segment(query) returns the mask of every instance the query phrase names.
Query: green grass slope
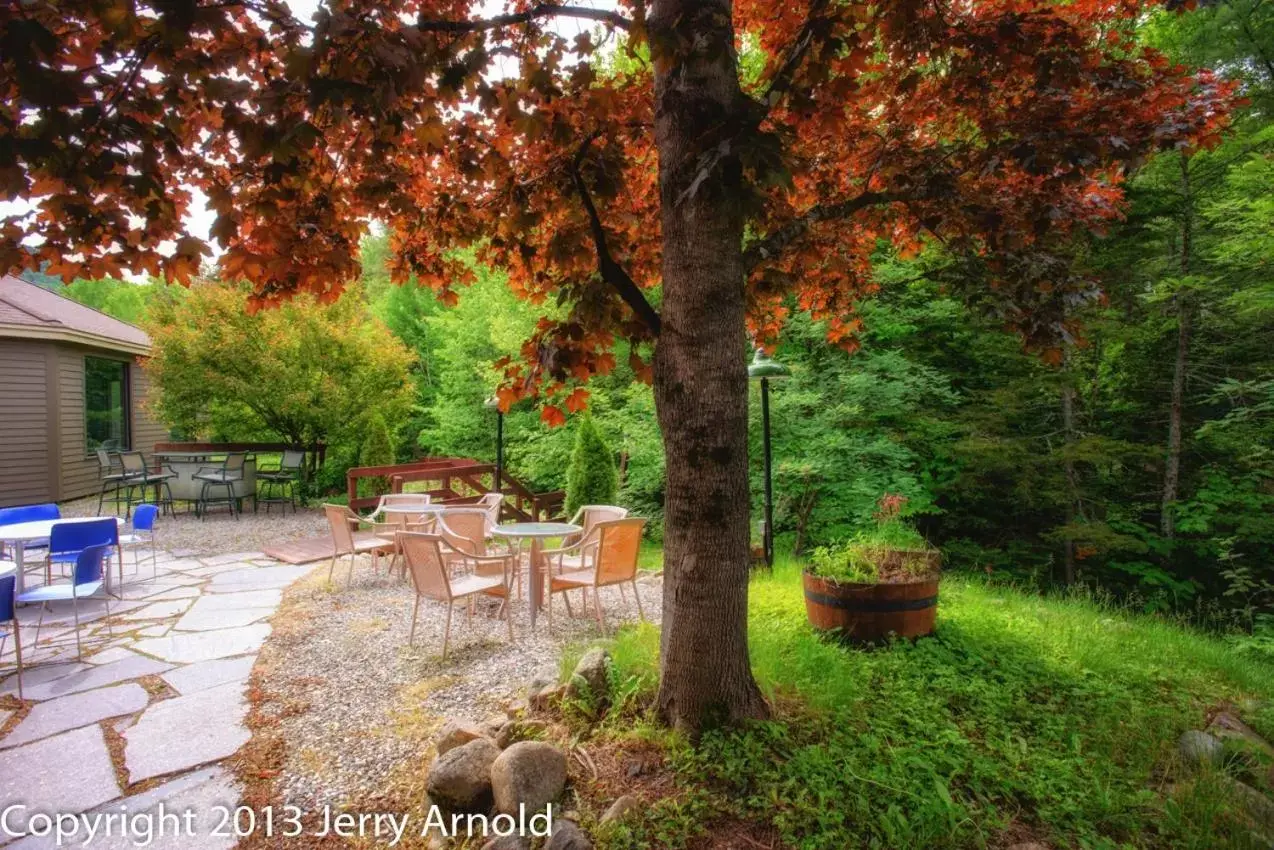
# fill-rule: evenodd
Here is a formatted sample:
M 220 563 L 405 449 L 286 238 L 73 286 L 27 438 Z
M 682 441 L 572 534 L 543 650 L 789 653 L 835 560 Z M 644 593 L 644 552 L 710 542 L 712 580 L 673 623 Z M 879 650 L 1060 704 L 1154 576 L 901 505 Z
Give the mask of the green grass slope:
M 617 746 L 638 737 L 662 746 L 678 792 L 646 808 L 636 821 L 599 831 L 605 847 L 712 846 L 709 835 L 726 823 L 750 822 L 785 846 L 804 848 L 1000 847 L 1032 839 L 1057 847 L 1263 847 L 1233 803 L 1226 772 L 1269 792 L 1269 765 L 1248 758 L 1232 760 L 1227 769 L 1194 774 L 1179 762 L 1176 745 L 1182 731 L 1205 726 L 1210 713 L 1228 706 L 1268 737 L 1274 732 L 1274 665 L 1208 637 L 1086 601 L 1046 599 L 949 575 L 943 581 L 937 637 L 873 650 L 853 650 L 819 639 L 806 624 L 798 566 L 789 562 L 752 581 L 750 633 L 754 670 L 777 710 L 774 720 L 740 732 L 709 734 L 696 749 L 662 731 L 644 712 L 657 668 L 658 632 L 649 626 L 621 632 L 611 643 L 621 704 L 596 734 Z

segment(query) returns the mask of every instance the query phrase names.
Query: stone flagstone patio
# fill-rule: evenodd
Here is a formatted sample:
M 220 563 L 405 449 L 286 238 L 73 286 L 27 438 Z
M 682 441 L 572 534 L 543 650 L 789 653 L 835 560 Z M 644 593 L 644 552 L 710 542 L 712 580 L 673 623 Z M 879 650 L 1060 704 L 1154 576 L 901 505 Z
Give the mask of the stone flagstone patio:
M 61 603 L 42 613 L 35 605 L 20 610 L 25 666 L 22 701 L 17 700 L 18 678 L 10 674 L 0 682 L 0 800 L 30 807 L 8 824 L 21 830 L 34 813 L 135 812 L 155 809 L 162 803 L 167 811 L 197 809 L 201 848 L 231 847 L 235 840 L 207 837 L 212 805 L 238 806 L 240 790 L 222 762 L 248 741 L 246 684 L 260 648 L 272 630 L 266 621 L 278 608 L 284 588 L 312 568 L 280 565 L 257 552 L 183 557 L 161 551 L 154 575 L 147 559 L 135 570 L 129 552 L 120 599 L 86 601 L 79 606 L 85 659 L 77 662 L 71 607 Z M 53 837 L 27 836 L 7 845 L 14 848 L 54 847 Z M 93 848 L 135 847 L 132 837 L 93 840 Z M 13 671 L 14 659 L 11 639 L 0 657 L 0 671 Z M 190 847 L 191 838 L 173 837 L 171 841 L 155 841 L 150 847 Z M 0 834 L 0 845 L 13 839 Z

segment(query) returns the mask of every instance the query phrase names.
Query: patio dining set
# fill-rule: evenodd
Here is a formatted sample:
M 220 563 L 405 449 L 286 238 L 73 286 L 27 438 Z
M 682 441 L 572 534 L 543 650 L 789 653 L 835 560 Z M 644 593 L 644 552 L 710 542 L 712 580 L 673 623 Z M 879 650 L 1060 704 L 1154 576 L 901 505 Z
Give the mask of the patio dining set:
M 82 661 L 80 603 L 97 598 L 103 600 L 109 629 L 110 599 L 124 584 L 124 550 L 132 549 L 134 573 L 141 573 L 140 547 L 148 547 L 153 577 L 158 563 L 154 534 L 159 508 L 152 504 L 138 504 L 128 525 L 118 517 L 62 517 L 58 505 L 50 503 L 0 509 L 0 651 L 10 636 L 13 640 L 18 673 L 18 694 L 22 699 L 22 647 L 17 612 L 20 605 L 41 605 L 35 636 L 37 644 L 44 614 L 54 604 L 69 603 L 73 617 L 77 659 Z M 118 561 L 117 580 L 111 575 L 111 559 Z M 27 586 L 33 574 L 42 581 L 31 587 Z
M 570 522 L 498 522 L 503 495 L 489 492 L 472 504 L 435 503 L 428 494 L 402 493 L 381 496 L 374 512 L 363 518 L 344 505 L 324 504 L 334 547 L 327 577 L 333 581 L 338 561 L 348 559 L 348 582 L 352 582 L 356 555 L 370 554 L 374 572 L 384 559 L 387 574 L 409 580 L 415 594 L 408 644 L 414 644 L 421 599 L 447 604 L 442 656 L 447 657 L 454 603 L 465 602 L 470 623 L 476 598 L 497 599 L 496 615 L 505 619 L 510 641 L 514 639 L 511 601 L 528 593 L 530 626 L 534 629 L 541 609 L 546 611 L 550 633 L 553 627 L 552 597 L 560 595 L 573 616 L 568 594 L 577 590 L 586 609 L 591 590 L 593 611 L 599 629 L 606 630 L 600 588 L 631 586 L 640 617 L 645 618 L 636 583 L 641 535 L 646 519 L 628 516 L 627 508 L 604 505 L 582 506 Z M 557 545 L 546 549 L 544 543 L 557 540 Z
M 154 452 L 149 460 L 141 451 L 114 451 L 100 447 L 96 452 L 100 478 L 98 514 L 105 504 L 124 505 L 126 518 L 135 504 L 148 501 L 172 515 L 177 502 L 189 503 L 198 517 L 206 518 L 213 506 L 224 505 L 235 519 L 241 514 L 244 499 L 252 499 L 254 513 L 263 505 L 268 513 L 272 505 L 280 505 L 285 512 L 289 504 L 295 513 L 298 505 L 298 490 L 306 453 L 299 450 L 284 450 L 274 468 L 259 468 L 255 454 L 241 451 L 226 452 L 220 455 L 209 452 L 183 451 Z

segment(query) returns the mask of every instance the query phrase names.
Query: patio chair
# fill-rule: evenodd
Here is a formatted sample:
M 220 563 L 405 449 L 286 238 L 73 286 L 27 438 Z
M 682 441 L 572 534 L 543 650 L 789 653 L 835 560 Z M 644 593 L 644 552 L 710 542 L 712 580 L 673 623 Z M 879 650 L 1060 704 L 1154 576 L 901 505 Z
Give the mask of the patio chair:
M 281 504 L 285 513 L 288 503 L 292 506 L 295 514 L 297 507 L 297 491 L 306 455 L 302 450 L 284 450 L 277 469 L 263 471 L 258 469 L 256 476 L 258 481 L 263 482 L 261 495 L 254 499 L 253 509 L 255 514 L 260 504 L 265 504 L 268 515 L 271 504 Z
M 422 493 L 400 493 L 396 494 L 387 494 L 380 496 L 376 509 L 365 518 L 369 520 L 375 519 L 383 513 L 387 513 L 385 509 L 389 507 L 420 505 L 427 506 L 431 504 L 431 495 Z M 398 513 L 394 511 L 389 513 Z
M 97 448 L 96 455 L 99 466 L 100 487 L 97 514 L 101 514 L 106 494 L 110 492 L 112 496 L 112 503 L 117 509 L 118 505 L 122 500 L 119 494 L 120 488 L 126 476 L 117 454 L 103 448 Z
M 486 535 L 490 537 L 494 528 L 499 524 L 501 511 L 503 505 L 504 495 L 498 492 L 487 492 L 473 505 L 487 512 L 487 522 Z
M 72 602 L 78 661 L 83 659 L 78 605 L 80 600 L 94 596 L 104 587 L 104 576 L 103 565 L 109 546 L 100 544 L 89 546 L 78 553 L 70 583 L 48 584 L 23 593 L 16 600 L 24 604 L 41 603 L 47 611 L 49 603 L 67 601 Z M 110 631 L 109 595 L 105 599 L 108 635 Z M 36 628 L 35 643 L 39 642 L 39 631 L 43 618 L 43 612 Z
M 79 554 L 85 549 L 99 545 L 119 550 L 119 528 L 116 519 L 112 518 L 92 519 L 94 520 L 55 523 L 51 529 L 48 554 L 45 563 L 47 583 L 52 581 L 52 564 L 73 564 L 77 562 Z M 121 585 L 123 580 L 122 554 L 119 559 L 119 573 Z
M 393 573 L 395 563 L 399 568 L 399 578 L 405 578 L 406 566 L 396 535 L 400 531 L 417 531 L 434 533 L 435 518 L 433 513 L 416 516 L 407 513 L 391 512 L 385 514 L 386 519 L 382 522 L 371 522 L 371 533 L 377 537 L 389 540 L 391 535 L 393 539 L 393 551 L 387 572 Z
M 370 532 L 356 531 L 363 520 L 344 505 L 323 504 L 323 508 L 332 534 L 334 551 L 329 567 L 329 582 L 332 578 L 338 558 L 348 556 L 349 560 L 348 584 L 352 584 L 355 557 L 359 554 L 370 553 L 373 559 L 373 570 L 378 571 L 380 555 L 393 554 L 396 545 L 394 541 L 379 537 Z
M 241 512 L 240 497 L 235 496 L 235 486 L 243 481 L 246 452 L 232 452 L 227 454 L 219 466 L 203 466 L 192 476 L 193 480 L 202 482 L 195 512 L 204 520 L 210 504 L 225 503 L 236 520 Z M 224 497 L 209 498 L 211 493 L 224 487 Z
M 493 552 L 488 545 L 488 511 L 474 506 L 466 506 L 446 509 L 436 515 L 436 532 L 451 551 L 443 554 L 451 575 L 472 566 L 472 558 L 493 559 L 505 559 L 517 585 L 519 597 L 521 592 L 521 573 L 516 568 L 515 555 L 509 552 Z
M 18 693 L 19 699 L 23 699 L 23 689 L 22 674 L 23 670 L 22 653 L 20 634 L 20 625 L 17 619 L 15 602 L 16 574 L 0 576 L 0 624 L 3 624 L 5 629 L 11 629 L 14 642 L 15 656 L 18 684 Z M 9 631 L 2 631 L 0 635 L 0 653 L 2 653 L 5 640 L 9 637 Z
M 142 452 L 138 451 L 118 453 L 124 476 L 121 483 L 125 488 L 126 518 L 131 516 L 132 507 L 134 503 L 133 492 L 134 488 L 140 488 L 141 495 L 137 502 L 141 503 L 145 502 L 147 489 L 153 486 L 155 490 L 155 503 L 162 505 L 166 505 L 171 512 L 172 500 L 169 480 L 176 477 L 176 473 L 170 470 L 158 471 L 151 469 Z
M 35 521 L 60 519 L 60 510 L 55 503 L 46 503 L 6 508 L 0 508 L 0 526 L 10 525 Z M 46 539 L 26 542 L 24 549 L 46 548 L 48 541 Z M 5 554 L 4 544 L 0 542 L 0 557 Z
M 588 542 L 582 541 L 575 546 L 542 552 L 542 557 L 559 568 L 549 572 L 548 619 L 550 632 L 552 628 L 552 596 L 556 593 L 565 593 L 571 589 L 592 588 L 594 609 L 598 626 L 604 633 L 605 627 L 599 590 L 603 587 L 631 583 L 640 618 L 645 619 L 636 583 L 637 563 L 642 531 L 646 521 L 643 517 L 597 522 L 595 550 L 591 567 L 567 571 L 561 570 L 562 557 L 573 552 L 582 555 L 582 549 Z M 565 598 L 568 614 L 572 614 L 569 599 Z
M 474 563 L 474 571 L 468 574 L 454 577 L 448 575 L 445 552 L 448 548 L 441 536 L 417 532 L 400 532 L 398 535 L 415 591 L 415 598 L 408 644 L 413 647 L 421 597 L 447 603 L 442 659 L 446 659 L 449 647 L 449 637 L 454 602 L 459 599 L 468 600 L 468 620 L 472 625 L 473 597 L 482 594 L 502 596 L 507 602 L 503 607 L 510 642 L 514 640 L 511 609 L 507 604 L 509 581 L 506 558 L 487 559 L 469 556 Z
M 580 552 L 576 554 L 562 555 L 558 566 L 567 571 L 583 569 L 587 568 L 596 550 L 596 528 L 598 523 L 622 519 L 628 516 L 628 509 L 616 506 L 600 505 L 585 505 L 578 508 L 569 523 L 582 526 L 582 531 L 563 540 L 563 548 L 569 548 L 578 545 Z M 585 589 L 581 591 L 583 602 L 587 606 L 588 591 Z M 622 584 L 620 586 L 621 596 L 624 592 Z
M 157 506 L 150 504 L 142 504 L 137 506 L 132 515 L 132 530 L 118 537 L 121 548 L 120 559 L 122 564 L 122 548 L 132 547 L 134 555 L 135 572 L 140 574 L 140 558 L 138 550 L 142 544 L 146 544 L 150 551 L 149 558 L 152 562 L 152 577 L 157 576 L 157 550 L 155 540 L 155 524 L 159 512 Z

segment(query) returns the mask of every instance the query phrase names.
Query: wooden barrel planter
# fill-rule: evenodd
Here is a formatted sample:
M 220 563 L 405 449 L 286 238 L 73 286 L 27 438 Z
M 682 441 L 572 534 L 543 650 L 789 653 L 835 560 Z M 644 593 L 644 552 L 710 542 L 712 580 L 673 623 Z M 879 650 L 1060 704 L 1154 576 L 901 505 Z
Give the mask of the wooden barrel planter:
M 934 631 L 938 599 L 939 580 L 935 572 L 932 578 L 896 583 L 839 583 L 803 572 L 803 581 L 808 620 L 819 631 L 833 633 L 842 640 L 858 643 L 883 642 L 892 635 L 911 638 L 929 635 Z

